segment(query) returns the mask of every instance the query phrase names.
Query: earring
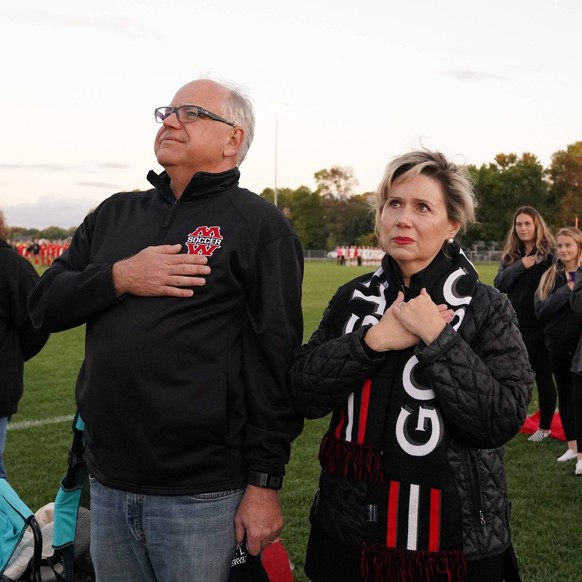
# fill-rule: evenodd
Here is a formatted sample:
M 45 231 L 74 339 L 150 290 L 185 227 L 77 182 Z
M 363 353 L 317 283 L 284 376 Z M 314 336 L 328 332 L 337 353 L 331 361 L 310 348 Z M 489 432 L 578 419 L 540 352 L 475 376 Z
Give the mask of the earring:
M 454 238 L 450 238 L 446 241 L 450 244 L 453 244 L 454 240 Z

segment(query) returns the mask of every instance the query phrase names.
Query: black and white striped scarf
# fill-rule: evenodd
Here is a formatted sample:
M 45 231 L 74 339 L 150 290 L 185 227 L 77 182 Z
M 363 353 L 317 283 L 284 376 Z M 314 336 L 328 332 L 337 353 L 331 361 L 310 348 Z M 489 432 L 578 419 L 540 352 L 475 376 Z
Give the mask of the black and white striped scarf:
M 376 372 L 333 414 L 330 429 L 324 438 L 320 452 L 321 467 L 327 472 L 368 483 L 366 544 L 362 554 L 362 573 L 365 579 L 376 582 L 393 581 L 404 582 L 442 580 L 457 582 L 464 580 L 465 564 L 462 552 L 461 513 L 453 474 L 446 458 L 448 438 L 447 426 L 440 411 L 438 401 L 418 362 L 414 348 L 388 353 Z M 396 298 L 398 291 L 404 290 L 406 300 L 416 297 L 424 286 L 435 303 L 445 303 L 456 312 L 451 324 L 456 331 L 461 324 L 478 280 L 477 271 L 455 243 L 442 251 L 426 269 L 412 277 L 409 289 L 403 288 L 399 269 L 391 257 L 385 256 L 381 267 L 370 278 L 356 286 L 344 314 L 344 334 L 356 331 L 363 326 L 376 323 Z

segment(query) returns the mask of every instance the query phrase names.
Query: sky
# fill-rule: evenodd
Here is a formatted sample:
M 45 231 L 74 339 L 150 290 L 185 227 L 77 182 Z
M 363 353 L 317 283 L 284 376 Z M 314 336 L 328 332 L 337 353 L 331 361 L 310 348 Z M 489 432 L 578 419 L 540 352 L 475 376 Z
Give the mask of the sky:
M 553 154 L 582 139 L 582 67 L 580 35 L 582 4 L 579 0 L 416 0 L 411 2 L 387 0 L 295 0 L 289 3 L 270 0 L 163 0 L 101 0 L 94 2 L 29 0 L 25 3 L 3 2 L 0 8 L 0 102 L 3 112 L 0 129 L 0 204 L 9 225 L 36 228 L 77 226 L 91 209 L 114 192 L 148 188 L 147 170 L 161 171 L 152 150 L 156 130 L 153 108 L 170 103 L 177 89 L 193 79 L 207 77 L 243 86 L 254 103 L 257 118 L 254 143 L 241 167 L 241 185 L 257 192 L 269 187 L 316 187 L 314 172 L 334 166 L 350 166 L 357 181 L 355 193 L 374 191 L 390 158 L 419 147 L 438 149 L 457 162 L 479 165 L 493 161 L 496 153 L 533 153 L 546 168 Z

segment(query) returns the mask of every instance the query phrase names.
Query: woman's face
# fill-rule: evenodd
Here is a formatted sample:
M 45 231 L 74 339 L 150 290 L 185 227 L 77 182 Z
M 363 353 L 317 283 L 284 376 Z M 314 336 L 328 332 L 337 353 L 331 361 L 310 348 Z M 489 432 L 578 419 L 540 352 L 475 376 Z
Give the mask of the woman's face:
M 530 215 L 526 214 L 519 214 L 515 220 L 515 231 L 518 238 L 525 244 L 535 244 L 536 230 L 534 220 Z
M 576 262 L 578 251 L 578 246 L 575 240 L 570 236 L 563 234 L 557 237 L 557 246 L 556 250 L 558 257 L 566 267 L 577 267 Z
M 459 223 L 451 221 L 448 217 L 443 189 L 439 181 L 421 174 L 408 180 L 397 182 L 393 185 L 382 210 L 380 221 L 380 238 L 383 249 L 396 260 L 400 267 L 405 279 L 425 268 L 439 252 L 445 240 L 455 236 L 459 229 Z

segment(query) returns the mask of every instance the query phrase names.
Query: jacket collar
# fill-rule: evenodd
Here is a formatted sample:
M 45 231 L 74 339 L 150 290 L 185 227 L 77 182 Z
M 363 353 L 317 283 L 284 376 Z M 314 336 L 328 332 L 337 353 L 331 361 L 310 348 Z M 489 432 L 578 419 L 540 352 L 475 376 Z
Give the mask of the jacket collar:
M 182 201 L 186 201 L 209 196 L 218 195 L 238 185 L 240 173 L 237 167 L 224 172 L 218 173 L 198 172 L 194 175 L 184 191 L 180 199 Z M 161 191 L 164 196 L 175 199 L 174 195 L 170 187 L 170 176 L 164 171 L 159 175 L 151 169 L 147 176 L 148 181 L 156 188 Z
M 471 274 L 473 279 L 478 280 L 478 274 L 475 268 L 462 251 L 457 242 L 451 243 L 446 243 L 429 265 L 427 267 L 411 276 L 410 281 L 410 287 L 405 291 L 402 275 L 399 267 L 396 261 L 389 255 L 385 255 L 382 264 L 383 270 L 387 273 L 388 283 L 396 286 L 397 289 L 402 289 L 408 298 L 417 296 L 422 288 L 425 287 L 429 290 L 438 281 L 443 277 L 459 267 L 463 268 L 467 274 Z

